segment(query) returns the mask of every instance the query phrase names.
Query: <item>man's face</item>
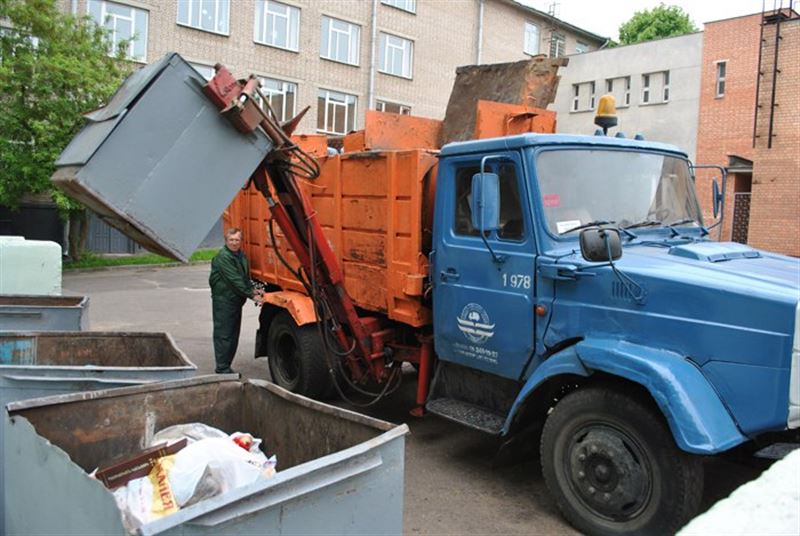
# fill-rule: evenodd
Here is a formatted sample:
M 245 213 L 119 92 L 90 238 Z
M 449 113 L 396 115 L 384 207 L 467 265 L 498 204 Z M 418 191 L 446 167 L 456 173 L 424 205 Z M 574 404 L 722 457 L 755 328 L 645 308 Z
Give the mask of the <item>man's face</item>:
M 227 236 L 226 240 L 226 244 L 229 250 L 233 252 L 238 252 L 241 248 L 242 235 L 239 233 Z

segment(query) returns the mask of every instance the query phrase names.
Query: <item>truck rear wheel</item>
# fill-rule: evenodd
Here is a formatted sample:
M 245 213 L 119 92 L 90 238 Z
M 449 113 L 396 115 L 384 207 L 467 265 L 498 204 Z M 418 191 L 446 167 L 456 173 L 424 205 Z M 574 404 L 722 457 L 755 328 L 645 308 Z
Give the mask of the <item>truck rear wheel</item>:
M 274 383 L 295 393 L 317 399 L 324 399 L 332 394 L 333 388 L 326 364 L 323 347 L 315 325 L 298 326 L 288 312 L 282 311 L 276 315 L 270 326 L 267 337 L 267 351 L 270 373 Z
M 590 534 L 673 534 L 696 514 L 703 490 L 703 474 L 701 460 L 678 449 L 662 415 L 634 397 L 609 389 L 587 388 L 569 394 L 557 404 L 545 423 L 541 443 L 541 462 L 546 483 L 566 519 L 580 531 Z

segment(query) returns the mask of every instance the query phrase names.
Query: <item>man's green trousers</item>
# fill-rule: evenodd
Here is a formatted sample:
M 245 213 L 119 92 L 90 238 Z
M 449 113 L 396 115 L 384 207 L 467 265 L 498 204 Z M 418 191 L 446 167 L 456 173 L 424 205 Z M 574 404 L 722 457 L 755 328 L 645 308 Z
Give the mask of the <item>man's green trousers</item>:
M 237 350 L 241 326 L 242 310 L 245 300 L 238 298 L 234 300 L 222 298 L 212 298 L 213 338 L 216 366 L 216 373 L 228 372 Z

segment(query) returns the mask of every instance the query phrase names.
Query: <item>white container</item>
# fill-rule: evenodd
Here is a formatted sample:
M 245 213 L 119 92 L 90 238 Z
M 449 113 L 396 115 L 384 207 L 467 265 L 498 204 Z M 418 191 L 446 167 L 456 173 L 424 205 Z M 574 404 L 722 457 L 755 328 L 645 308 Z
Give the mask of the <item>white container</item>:
M 0 294 L 33 295 L 60 295 L 62 278 L 62 253 L 61 246 L 55 242 L 45 241 L 28 240 L 18 236 L 0 236 Z

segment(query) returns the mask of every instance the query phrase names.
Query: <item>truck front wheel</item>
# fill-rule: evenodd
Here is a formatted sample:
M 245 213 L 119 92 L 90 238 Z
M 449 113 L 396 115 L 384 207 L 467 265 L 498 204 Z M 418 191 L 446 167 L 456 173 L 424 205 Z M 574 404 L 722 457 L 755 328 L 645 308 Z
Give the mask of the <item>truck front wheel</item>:
M 546 420 L 541 441 L 541 462 L 546 483 L 564 516 L 580 531 L 590 534 L 673 534 L 696 514 L 704 486 L 701 460 L 678 449 L 662 415 L 635 397 L 608 389 L 588 388 L 573 392 L 560 401 Z
M 315 325 L 298 326 L 288 312 L 280 311 L 270 325 L 267 337 L 267 351 L 270 373 L 274 383 L 288 390 L 311 398 L 322 399 L 329 397 L 332 391 L 331 379 L 325 362 L 324 349 Z

